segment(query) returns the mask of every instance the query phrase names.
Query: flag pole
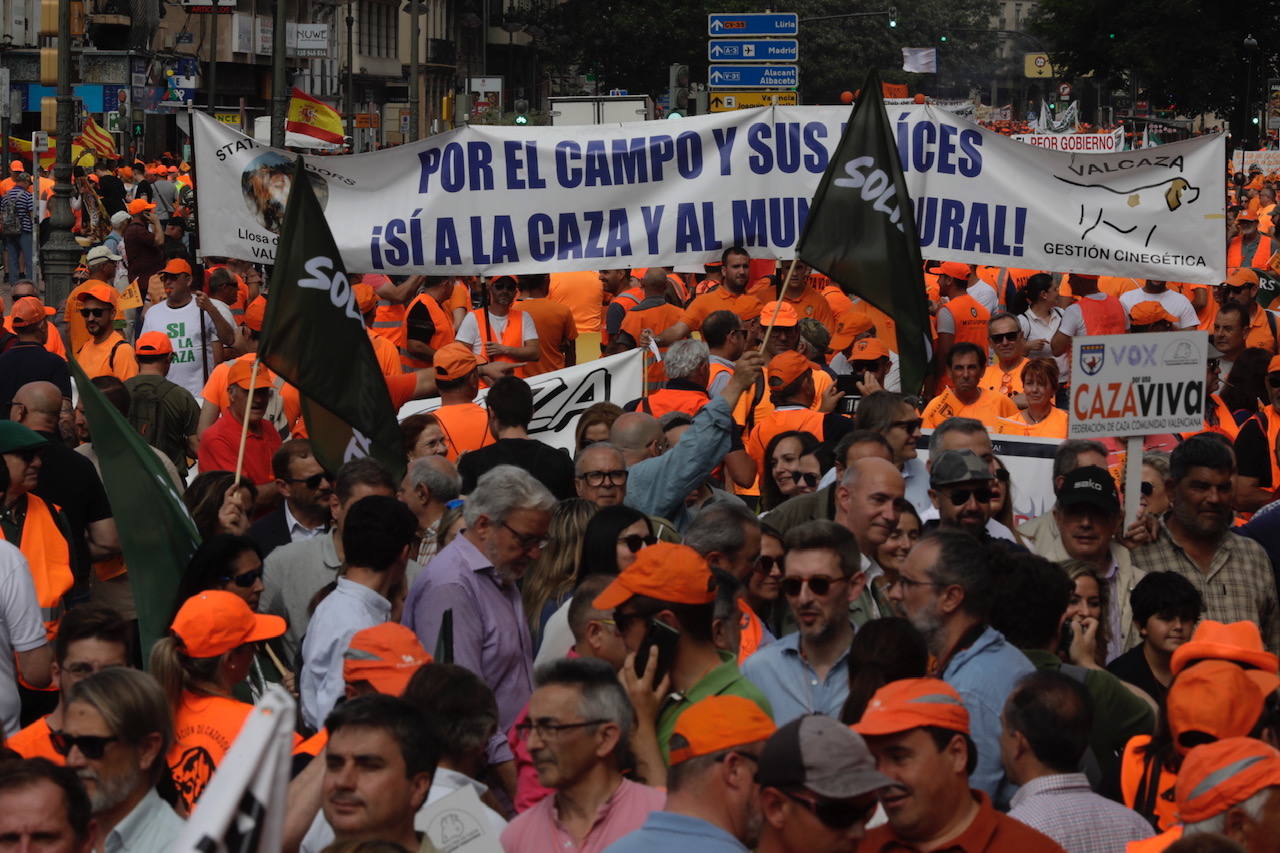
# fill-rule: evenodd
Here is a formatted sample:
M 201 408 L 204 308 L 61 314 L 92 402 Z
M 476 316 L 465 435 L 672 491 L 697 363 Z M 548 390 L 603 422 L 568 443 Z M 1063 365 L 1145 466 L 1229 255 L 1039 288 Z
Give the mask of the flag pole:
M 770 324 L 766 327 L 764 336 L 760 347 L 759 352 L 763 354 L 773 327 L 773 324 L 778 316 L 793 273 L 797 260 L 793 259 L 789 267 L 782 286 L 777 295 L 775 303 L 775 309 L 770 320 Z
M 236 467 L 234 473 L 233 485 L 238 484 L 241 476 L 246 447 L 249 422 L 254 390 L 259 364 L 259 360 L 255 357 L 251 366 L 250 387 L 247 394 L 237 457 Z

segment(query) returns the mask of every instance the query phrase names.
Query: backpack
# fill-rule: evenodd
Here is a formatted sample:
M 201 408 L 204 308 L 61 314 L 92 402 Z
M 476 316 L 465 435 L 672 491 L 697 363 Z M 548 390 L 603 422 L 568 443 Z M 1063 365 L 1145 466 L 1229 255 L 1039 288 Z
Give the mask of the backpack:
M 164 434 L 164 411 L 163 402 L 174 389 L 182 387 L 166 381 L 162 383 L 139 382 L 131 390 L 131 399 L 128 416 L 128 421 L 147 443 L 164 451 L 157 443 L 157 439 Z
M 15 237 L 20 236 L 22 232 L 16 197 L 7 194 L 0 198 L 0 235 L 7 237 Z

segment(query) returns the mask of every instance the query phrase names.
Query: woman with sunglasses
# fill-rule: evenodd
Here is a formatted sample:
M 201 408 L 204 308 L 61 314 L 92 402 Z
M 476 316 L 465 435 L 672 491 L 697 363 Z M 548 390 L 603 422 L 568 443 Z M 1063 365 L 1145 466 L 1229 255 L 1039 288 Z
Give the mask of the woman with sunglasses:
M 1069 419 L 1067 412 L 1054 406 L 1060 375 L 1057 363 L 1052 358 L 1038 357 L 1027 360 L 1021 370 L 1022 392 L 1028 407 L 1008 417 L 1002 417 L 997 422 L 997 431 L 1006 434 L 1061 439 L 1066 439 Z
M 786 602 L 781 596 L 781 586 L 785 550 L 782 533 L 766 522 L 761 522 L 760 554 L 745 579 L 743 599 L 761 621 L 773 637 L 780 636 Z
M 233 690 L 248 676 L 256 644 L 283 635 L 286 623 L 278 616 L 255 614 L 241 596 L 222 590 L 207 590 L 187 600 L 178 610 L 168 635 L 153 646 L 148 669 L 162 686 L 174 714 L 174 742 L 166 757 L 179 796 L 181 812 L 190 813 L 254 706 L 234 699 Z M 294 734 L 294 747 L 302 739 Z
M 1150 514 L 1159 518 L 1164 516 L 1171 506 L 1171 500 L 1166 488 L 1166 482 L 1170 477 L 1169 454 L 1161 452 L 1148 452 L 1143 458 L 1140 506 L 1140 516 Z
M 579 498 L 573 498 L 559 502 L 553 510 L 547 536 L 549 543 L 525 573 L 521 586 L 525 613 L 536 648 L 541 638 L 543 628 L 551 615 L 571 597 L 583 540 L 588 523 L 598 510 L 595 503 Z
M 792 496 L 815 492 L 822 475 L 831 465 L 830 454 L 819 439 L 808 432 L 791 430 L 777 434 L 769 443 L 765 452 L 766 468 L 765 475 L 761 479 L 761 511 L 771 510 Z

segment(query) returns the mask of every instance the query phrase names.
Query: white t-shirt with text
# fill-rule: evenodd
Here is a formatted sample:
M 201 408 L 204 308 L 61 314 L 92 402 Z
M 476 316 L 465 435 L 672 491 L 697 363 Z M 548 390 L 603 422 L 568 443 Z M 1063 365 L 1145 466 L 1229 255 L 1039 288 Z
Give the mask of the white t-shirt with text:
M 147 310 L 143 321 L 142 333 L 158 331 L 167 335 L 174 350 L 173 357 L 167 378 L 190 392 L 195 399 L 200 399 L 208 375 L 216 365 L 214 345 L 218 338 L 213 320 L 198 307 L 194 295 L 187 304 L 175 309 L 166 302 L 157 303 Z M 229 308 L 219 300 L 211 300 L 214 307 L 234 329 L 235 321 Z

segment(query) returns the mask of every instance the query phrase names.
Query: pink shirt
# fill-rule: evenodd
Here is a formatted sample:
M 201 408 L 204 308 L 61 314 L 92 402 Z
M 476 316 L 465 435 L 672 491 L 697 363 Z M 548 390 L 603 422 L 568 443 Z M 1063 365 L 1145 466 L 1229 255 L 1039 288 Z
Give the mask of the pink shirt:
M 548 796 L 515 818 L 501 835 L 501 843 L 505 853 L 599 853 L 619 839 L 640 828 L 650 813 L 662 809 L 666 798 L 665 791 L 623 779 L 617 789 L 601 807 L 590 830 L 581 845 L 577 845 L 559 822 L 555 807 L 555 796 Z

